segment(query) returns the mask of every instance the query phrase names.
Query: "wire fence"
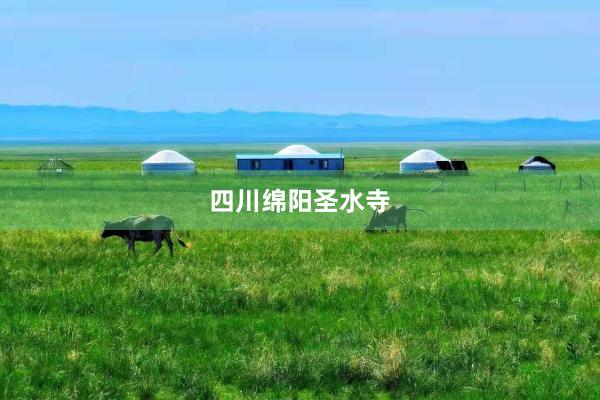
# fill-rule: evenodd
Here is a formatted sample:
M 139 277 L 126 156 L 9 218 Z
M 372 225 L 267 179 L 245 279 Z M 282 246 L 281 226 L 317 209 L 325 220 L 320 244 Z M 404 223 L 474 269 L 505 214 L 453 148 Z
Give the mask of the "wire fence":
M 260 228 L 265 227 L 360 228 L 370 216 L 369 210 L 352 214 L 341 212 L 334 215 L 280 215 L 244 213 L 237 215 L 218 215 L 211 212 L 211 194 L 212 190 L 227 189 L 237 193 L 245 189 L 256 189 L 262 194 L 267 189 L 336 189 L 338 195 L 354 189 L 363 194 L 378 188 L 388 192 L 391 204 L 403 204 L 428 211 L 426 215 L 410 215 L 415 227 L 426 229 L 561 229 L 565 228 L 596 229 L 600 226 L 600 193 L 598 185 L 600 172 L 592 171 L 551 175 L 539 175 L 501 172 L 474 172 L 465 176 L 433 174 L 407 175 L 354 171 L 338 175 L 281 173 L 248 175 L 229 170 L 201 171 L 193 176 L 144 176 L 138 173 L 121 171 L 77 171 L 71 176 L 42 176 L 30 171 L 0 171 L 0 219 L 5 227 L 92 227 L 103 219 L 118 218 L 123 216 L 159 213 L 175 217 L 179 224 L 190 228 L 227 227 Z
M 212 185 L 216 188 L 226 185 L 248 188 L 255 186 L 276 185 L 323 186 L 343 188 L 355 185 L 368 185 L 406 192 L 449 193 L 472 192 L 498 193 L 505 192 L 522 192 L 567 193 L 577 191 L 597 191 L 600 187 L 600 171 L 591 171 L 548 175 L 494 172 L 479 172 L 456 176 L 444 174 L 396 174 L 367 171 L 355 171 L 343 173 L 304 173 L 286 172 L 256 173 L 251 174 L 228 170 L 199 171 L 193 175 L 185 176 L 167 175 L 149 176 L 129 171 L 79 171 L 69 175 L 43 175 L 30 171 L 18 171 L 2 170 L 0 174 L 0 190 L 16 190 L 20 189 L 35 190 L 133 190 L 140 191 L 163 190 L 184 190 L 192 191 Z

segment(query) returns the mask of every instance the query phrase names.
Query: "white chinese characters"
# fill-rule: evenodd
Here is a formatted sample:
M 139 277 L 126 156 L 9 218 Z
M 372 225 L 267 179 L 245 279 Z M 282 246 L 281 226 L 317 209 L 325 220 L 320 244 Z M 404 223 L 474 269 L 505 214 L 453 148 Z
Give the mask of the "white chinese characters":
M 281 213 L 308 213 L 312 212 L 319 213 L 334 213 L 341 212 L 352 213 L 364 210 L 366 206 L 381 213 L 390 203 L 389 192 L 379 189 L 368 191 L 365 197 L 362 192 L 351 189 L 347 192 L 338 193 L 336 189 L 294 189 L 284 190 L 276 187 L 275 189 L 266 189 L 262 192 L 257 189 L 223 190 L 211 190 L 211 211 L 222 213 L 260 212 Z

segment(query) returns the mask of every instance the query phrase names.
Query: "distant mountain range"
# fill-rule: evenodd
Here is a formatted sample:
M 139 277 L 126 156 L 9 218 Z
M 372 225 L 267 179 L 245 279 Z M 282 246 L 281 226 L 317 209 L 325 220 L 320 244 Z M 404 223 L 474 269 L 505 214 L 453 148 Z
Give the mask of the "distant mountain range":
M 217 113 L 146 112 L 122 111 L 108 108 L 90 107 L 82 108 L 63 106 L 20 106 L 0 105 L 0 143 L 117 143 L 188 142 L 192 143 L 297 142 L 399 141 L 482 141 L 600 140 L 600 120 L 580 121 L 570 121 L 555 119 L 535 119 L 527 118 L 502 121 L 484 121 L 444 118 L 416 118 L 358 114 L 328 115 L 286 112 L 268 112 L 252 113 L 234 110 Z

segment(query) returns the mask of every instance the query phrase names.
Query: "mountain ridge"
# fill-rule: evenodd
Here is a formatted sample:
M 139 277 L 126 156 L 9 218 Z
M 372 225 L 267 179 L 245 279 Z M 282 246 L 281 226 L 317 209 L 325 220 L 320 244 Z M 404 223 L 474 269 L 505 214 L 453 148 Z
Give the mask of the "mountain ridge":
M 551 118 L 532 118 L 526 117 L 504 120 L 481 120 L 461 118 L 426 118 L 353 113 L 334 115 L 313 113 L 277 111 L 249 112 L 233 109 L 215 113 L 170 111 L 147 112 L 100 107 L 77 107 L 57 105 L 32 105 L 20 106 L 0 104 L 0 143 L 55 143 L 101 143 L 174 142 L 212 143 L 221 142 L 271 142 L 378 141 L 454 141 L 477 140 L 489 141 L 522 140 L 600 140 L 600 120 L 574 121 Z

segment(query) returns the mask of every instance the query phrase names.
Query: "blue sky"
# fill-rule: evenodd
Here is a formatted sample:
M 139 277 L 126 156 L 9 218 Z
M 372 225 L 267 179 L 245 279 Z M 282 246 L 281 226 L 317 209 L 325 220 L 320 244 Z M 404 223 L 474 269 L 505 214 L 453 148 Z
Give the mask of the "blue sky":
M 253 111 L 277 110 L 334 113 L 356 112 L 414 116 L 462 117 L 495 119 L 527 116 L 578 119 L 600 118 L 600 1 L 451 1 L 332 0 L 328 1 L 237 0 L 213 2 L 176 0 L 135 2 L 110 0 L 0 1 L 0 103 L 90 105 L 142 110 L 218 111 L 231 108 Z

